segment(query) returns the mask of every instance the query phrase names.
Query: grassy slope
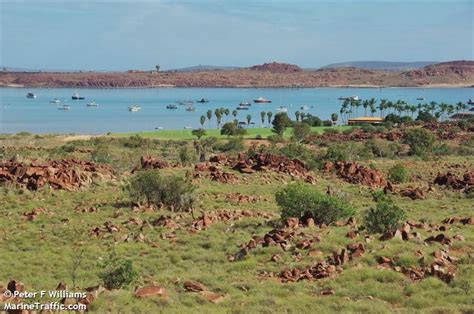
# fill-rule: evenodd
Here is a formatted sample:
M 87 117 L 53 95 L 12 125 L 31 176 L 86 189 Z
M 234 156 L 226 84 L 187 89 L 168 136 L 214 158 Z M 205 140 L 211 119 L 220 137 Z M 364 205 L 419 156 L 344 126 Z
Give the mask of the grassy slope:
M 122 133 L 112 134 L 113 136 L 118 137 L 125 137 L 137 134 L 145 138 L 149 138 L 165 140 L 183 140 L 196 139 L 196 137 L 192 135 L 192 130 L 158 130 L 160 131 L 148 132 L 136 132 Z M 244 138 L 249 139 L 254 139 L 256 135 L 261 135 L 264 139 L 273 134 L 270 128 L 247 128 L 247 135 L 244 136 Z M 219 138 L 227 138 L 227 136 L 222 136 L 220 133 L 220 129 L 206 129 L 207 136 L 211 136 Z M 312 127 L 312 131 L 320 134 L 324 132 L 328 127 Z M 350 126 L 338 126 L 334 127 L 342 131 L 346 129 L 351 128 Z M 292 131 L 289 127 L 286 131 L 284 135 L 286 137 L 290 137 Z
M 132 259 L 140 275 L 138 285 L 155 282 L 166 287 L 169 295 L 168 301 L 158 297 L 140 300 L 132 296 L 132 287 L 102 294 L 92 305 L 92 312 L 105 312 L 146 313 L 163 311 L 175 313 L 208 312 L 262 313 L 287 312 L 351 312 L 383 313 L 395 311 L 411 313 L 417 311 L 452 313 L 472 310 L 473 290 L 461 289 L 474 275 L 473 260 L 465 255 L 474 251 L 474 231 L 472 226 L 455 225 L 445 233 L 450 236 L 460 233 L 466 237 L 466 242 L 455 242 L 451 250 L 462 254 L 463 258 L 456 280 L 449 285 L 435 278 L 429 278 L 415 284 L 402 274 L 376 268 L 377 256 L 399 257 L 399 265 L 414 265 L 419 261 L 414 252 L 421 249 L 429 261 L 433 251 L 442 247 L 438 244 L 428 245 L 416 240 L 401 242 L 394 240 L 382 242 L 377 240 L 367 244 L 368 254 L 344 266 L 345 270 L 334 279 L 284 284 L 271 280 L 259 280 L 257 274 L 262 270 L 277 272 L 287 268 L 309 265 L 348 243 L 362 240 L 350 240 L 344 236 L 349 228 L 305 229 L 304 233 L 321 235 L 322 241 L 313 246 L 323 254 L 311 258 L 304 249 L 302 262 L 294 262 L 291 254 L 272 247 L 253 250 L 243 261 L 231 263 L 227 261 L 227 256 L 234 253 L 255 234 L 262 235 L 272 229 L 278 218 L 272 224 L 253 218 L 230 223 L 216 223 L 206 230 L 193 235 L 186 230 L 178 230 L 176 244 L 161 238 L 162 234 L 170 234 L 171 230 L 159 227 L 141 230 L 136 226 L 125 227 L 122 223 L 132 217 L 148 220 L 171 212 L 145 213 L 132 212 L 127 204 L 128 198 L 123 189 L 123 175 L 117 181 L 97 184 L 81 191 L 74 192 L 42 190 L 34 193 L 22 190 L 3 189 L 0 199 L 0 284 L 4 284 L 12 277 L 24 282 L 29 291 L 53 289 L 61 280 L 70 283 L 69 268 L 76 250 L 70 244 L 79 238 L 87 249 L 83 265 L 80 270 L 78 285 L 84 287 L 98 284 L 98 263 L 112 247 L 122 256 Z M 199 210 L 242 209 L 271 212 L 278 215 L 278 210 L 273 195 L 290 177 L 268 173 L 272 183 L 266 184 L 260 173 L 247 176 L 236 174 L 243 180 L 237 185 L 221 184 L 204 179 L 199 182 L 200 198 Z M 397 204 L 407 210 L 409 219 L 438 223 L 445 218 L 453 215 L 463 217 L 472 215 L 472 201 L 452 191 L 438 188 L 426 200 L 414 201 L 396 196 Z M 343 182 L 317 172 L 318 181 L 314 188 L 324 192 L 328 184 L 346 194 L 357 209 L 357 219 L 360 223 L 364 211 L 373 205 L 368 188 Z M 426 161 L 410 158 L 401 160 L 425 180 L 431 180 L 442 164 L 461 164 L 474 168 L 474 157 L 445 157 L 437 161 Z M 108 145 L 112 152 L 114 166 L 121 172 L 131 168 L 143 152 L 138 149 L 128 149 L 115 143 Z M 214 291 L 227 295 L 225 300 L 218 304 L 209 303 L 196 294 L 183 291 L 181 282 L 189 279 L 198 280 Z M 268 199 L 254 204 L 239 204 L 225 200 L 222 193 L 236 193 L 258 195 Z M 121 231 L 98 239 L 89 235 L 91 228 L 102 225 L 106 220 L 121 226 Z M 13 139 L 5 144 L 56 146 L 54 137 L 35 140 L 30 137 L 23 139 Z M 146 243 L 124 243 L 118 240 L 123 234 L 140 233 L 159 247 L 152 247 Z M 23 222 L 21 214 L 39 206 L 46 207 L 51 214 L 43 215 L 33 222 Z M 176 146 L 171 143 L 163 146 L 153 146 L 149 153 L 174 159 Z M 60 151 L 23 151 L 21 156 L 58 158 L 66 155 Z M 99 213 L 81 213 L 73 210 L 78 205 L 100 207 Z M 385 171 L 397 161 L 380 159 L 374 164 Z M 337 294 L 321 298 L 318 292 L 331 287 Z M 284 259 L 276 263 L 269 261 L 273 253 L 280 253 Z M 77 157 L 90 159 L 87 153 L 73 153 Z M 76 142 L 81 146 L 92 147 L 91 142 Z M 420 231 L 424 238 L 432 234 L 425 231 Z M 189 222 L 192 218 L 186 214 L 183 220 Z M 421 184 L 416 180 L 408 185 Z

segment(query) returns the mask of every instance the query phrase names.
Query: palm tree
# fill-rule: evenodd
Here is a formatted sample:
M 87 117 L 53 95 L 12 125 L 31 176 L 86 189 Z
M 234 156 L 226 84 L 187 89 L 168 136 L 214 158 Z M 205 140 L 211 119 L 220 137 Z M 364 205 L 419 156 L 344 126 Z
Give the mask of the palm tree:
M 358 117 L 358 109 L 362 104 L 361 100 L 355 100 L 356 113 L 356 117 Z
M 379 106 L 378 104 L 378 108 L 380 111 L 380 117 L 383 118 L 384 116 L 384 111 L 387 107 L 387 99 L 381 99 Z
M 262 125 L 266 124 L 265 123 L 266 112 L 264 111 L 260 112 L 260 113 Z
M 226 116 L 226 121 L 228 121 L 228 117 L 230 113 L 230 109 L 226 108 L 224 109 L 224 113 Z
M 203 128 L 204 123 L 205 123 L 206 118 L 203 114 L 200 118 L 201 129 L 202 128 Z
M 247 125 L 249 125 L 252 119 L 252 117 L 249 113 L 246 117 L 247 123 Z
M 300 111 L 296 111 L 295 114 L 296 121 L 299 122 L 301 115 Z
M 213 115 L 212 110 L 208 110 L 206 113 L 209 124 L 209 129 L 211 126 L 211 121 L 212 115 L 212 113 Z
M 332 113 L 331 115 L 331 119 L 333 123 L 333 125 L 335 125 L 338 119 L 338 115 L 336 113 Z
M 222 114 L 221 109 L 215 109 L 215 112 L 214 113 L 216 117 L 217 123 L 217 127 L 219 128 L 221 122 Z
M 273 115 L 273 114 L 270 110 L 268 113 L 267 111 L 268 124 L 272 123 L 271 122 L 271 119 Z
M 376 99 L 372 97 L 369 101 L 369 105 L 371 113 L 372 118 L 373 116 L 376 111 L 375 107 L 376 101 Z
M 238 111 L 237 110 L 233 110 L 232 113 L 233 117 L 236 118 L 238 114 Z
M 414 118 L 414 114 L 418 109 L 416 105 L 412 105 L 409 107 L 409 110 L 411 113 L 412 120 Z
M 369 106 L 369 102 L 368 100 L 364 100 L 362 104 L 362 105 L 364 109 L 364 116 L 367 116 L 367 109 Z
M 341 115 L 342 123 L 345 124 L 344 115 L 346 113 L 346 109 L 343 107 L 341 107 L 340 111 L 339 111 Z

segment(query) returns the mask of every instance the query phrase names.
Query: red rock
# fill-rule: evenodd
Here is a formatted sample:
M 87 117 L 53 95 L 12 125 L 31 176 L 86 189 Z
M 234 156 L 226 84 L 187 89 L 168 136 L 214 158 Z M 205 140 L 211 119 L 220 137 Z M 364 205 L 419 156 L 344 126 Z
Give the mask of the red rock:
M 183 283 L 184 289 L 190 292 L 198 292 L 207 290 L 207 288 L 202 284 L 196 281 L 194 281 L 188 280 Z
M 145 287 L 139 288 L 137 288 L 134 293 L 135 296 L 139 298 L 144 298 L 154 296 L 158 296 L 167 297 L 167 294 L 164 288 L 160 286 L 154 285 Z

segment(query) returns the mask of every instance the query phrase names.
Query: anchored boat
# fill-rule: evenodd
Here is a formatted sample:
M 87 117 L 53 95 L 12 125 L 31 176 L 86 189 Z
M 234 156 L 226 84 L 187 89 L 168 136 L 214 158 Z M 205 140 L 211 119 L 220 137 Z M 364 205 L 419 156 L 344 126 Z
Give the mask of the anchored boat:
M 28 92 L 30 93 L 27 93 L 26 97 L 29 98 L 36 98 L 37 97 L 36 94 L 32 93 Z
M 256 103 L 270 103 L 273 101 L 263 98 L 264 97 L 260 97 L 256 99 L 254 99 L 255 104 Z
M 169 109 L 173 110 L 178 109 L 177 105 L 173 104 L 170 104 L 165 107 L 168 109 Z
M 63 106 L 56 108 L 59 110 L 70 110 L 70 106 L 68 105 L 63 105 Z
M 54 99 L 49 102 L 52 103 L 56 103 L 56 104 L 61 102 L 58 98 L 54 98 Z
M 95 101 L 91 101 L 93 102 L 87 103 L 87 107 L 98 107 L 99 106 Z
M 208 103 L 209 101 L 209 100 L 205 98 L 202 98 L 196 102 L 201 103 Z
M 82 95 L 81 97 L 77 91 L 71 96 L 73 97 L 70 97 L 74 100 L 81 100 L 85 99 Z
M 131 105 L 133 106 L 129 106 L 128 109 L 131 112 L 137 112 L 141 110 L 141 107 L 137 105 Z

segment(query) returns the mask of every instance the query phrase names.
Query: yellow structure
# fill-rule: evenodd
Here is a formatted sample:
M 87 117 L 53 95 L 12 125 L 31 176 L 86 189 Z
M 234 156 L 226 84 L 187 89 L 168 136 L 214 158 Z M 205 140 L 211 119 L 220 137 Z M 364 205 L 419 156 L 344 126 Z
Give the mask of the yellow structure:
M 379 124 L 384 122 L 384 119 L 379 117 L 356 117 L 358 118 L 354 118 L 348 119 L 348 125 L 367 124 Z

